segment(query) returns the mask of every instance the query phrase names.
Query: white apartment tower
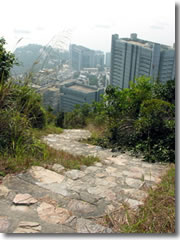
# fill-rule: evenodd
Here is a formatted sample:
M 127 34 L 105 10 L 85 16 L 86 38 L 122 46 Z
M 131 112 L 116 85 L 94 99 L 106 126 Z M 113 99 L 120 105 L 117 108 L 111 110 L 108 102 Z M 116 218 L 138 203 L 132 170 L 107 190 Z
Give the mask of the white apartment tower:
M 136 38 L 138 34 L 134 33 L 128 38 L 119 38 L 118 34 L 112 35 L 111 54 L 111 67 L 110 84 L 114 86 L 119 86 L 121 89 L 129 87 L 129 81 L 135 81 L 135 78 L 143 75 L 150 76 L 154 80 L 160 79 L 158 81 L 164 82 L 168 80 L 171 80 L 175 78 L 175 50 L 171 47 L 157 43 L 152 42 Z

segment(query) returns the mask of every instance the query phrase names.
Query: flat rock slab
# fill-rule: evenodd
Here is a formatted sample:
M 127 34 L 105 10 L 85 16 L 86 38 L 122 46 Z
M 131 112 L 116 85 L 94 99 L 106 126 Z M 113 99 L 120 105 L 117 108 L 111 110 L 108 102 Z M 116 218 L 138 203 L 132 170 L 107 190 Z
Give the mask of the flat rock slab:
M 30 205 L 35 203 L 38 202 L 38 201 L 29 194 L 17 194 L 14 199 L 13 202 L 14 204 L 19 205 Z
M 87 202 L 86 202 L 79 200 L 74 199 L 70 201 L 67 207 L 70 211 L 72 211 L 73 214 L 79 216 L 86 216 L 90 215 L 89 216 L 96 211 L 97 211 L 97 209 L 94 205 L 90 204 Z
M 43 202 L 37 209 L 38 214 L 41 219 L 46 222 L 53 224 L 61 224 L 65 223 L 67 219 L 71 216 L 69 211 L 67 209 L 53 206 L 53 205 Z
M 74 180 L 81 178 L 85 176 L 85 173 L 79 170 L 74 170 L 76 169 L 68 171 L 65 173 L 66 176 Z
M 86 175 L 88 173 L 93 173 L 99 170 L 100 170 L 100 168 L 95 166 L 90 166 L 86 168 L 85 171 Z
M 123 189 L 124 193 L 131 198 L 137 200 L 141 201 L 146 200 L 144 199 L 148 196 L 147 192 L 137 189 Z
M 129 207 L 136 210 L 140 205 L 143 205 L 143 202 L 133 199 L 128 198 L 125 202 L 128 203 Z
M 126 180 L 125 181 L 128 186 L 134 188 L 138 188 L 142 185 L 143 181 L 138 179 L 130 178 L 126 178 Z
M 105 186 L 93 186 L 95 187 L 90 187 L 87 189 L 88 193 L 96 196 L 97 197 L 101 198 L 101 195 L 104 195 L 104 193 L 107 189 L 107 187 Z
M 0 198 L 3 197 L 7 197 L 7 196 L 10 191 L 7 187 L 1 184 L 0 185 Z
M 41 227 L 39 223 L 37 222 L 31 222 L 25 221 L 21 221 L 16 229 L 13 233 L 40 233 L 41 231 Z
M 76 227 L 77 233 L 95 233 L 93 234 L 98 233 L 112 233 L 112 230 L 109 228 L 105 228 L 107 227 L 102 226 L 99 224 L 97 224 L 89 220 L 83 219 L 84 218 L 79 218 L 77 221 Z
M 124 166 L 128 163 L 128 161 L 127 156 L 122 154 L 122 155 L 115 157 L 108 157 L 107 159 L 111 162 L 117 165 Z
M 51 169 L 58 173 L 63 173 L 65 169 L 62 165 L 58 164 L 53 164 L 52 168 Z
M 7 230 L 10 224 L 7 216 L 0 216 L 0 233 L 4 233 L 8 231 Z
M 50 190 L 52 192 L 57 193 L 63 196 L 68 196 L 70 195 L 68 191 L 67 190 L 67 184 L 52 183 L 48 184 L 39 183 L 38 185 L 42 187 L 43 188 Z
M 115 177 L 108 177 L 104 178 L 96 178 L 96 182 L 95 180 L 96 186 L 107 186 L 105 187 L 110 188 L 115 186 L 118 184 L 114 181 L 116 180 Z
M 38 182 L 46 184 L 51 183 L 60 183 L 64 180 L 64 176 L 57 173 L 49 170 L 42 167 L 37 166 L 33 166 L 29 171 L 29 172 Z

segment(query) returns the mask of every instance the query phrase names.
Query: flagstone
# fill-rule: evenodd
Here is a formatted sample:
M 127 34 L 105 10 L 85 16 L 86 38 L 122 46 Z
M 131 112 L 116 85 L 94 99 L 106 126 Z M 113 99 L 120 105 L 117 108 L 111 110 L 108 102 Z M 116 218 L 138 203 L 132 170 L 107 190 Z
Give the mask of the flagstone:
M 65 223 L 67 219 L 71 216 L 69 211 L 68 210 L 64 208 L 56 207 L 53 205 L 49 204 L 45 202 L 43 202 L 37 209 L 37 211 L 39 216 L 42 220 L 52 224 L 61 224 Z
M 14 204 L 19 205 L 30 205 L 38 202 L 37 201 L 37 200 L 31 196 L 32 195 L 25 193 L 27 194 L 17 194 L 14 199 L 13 202 Z
M 40 233 L 41 231 L 41 227 L 39 223 L 37 222 L 31 222 L 25 221 L 21 221 L 16 229 L 13 233 Z

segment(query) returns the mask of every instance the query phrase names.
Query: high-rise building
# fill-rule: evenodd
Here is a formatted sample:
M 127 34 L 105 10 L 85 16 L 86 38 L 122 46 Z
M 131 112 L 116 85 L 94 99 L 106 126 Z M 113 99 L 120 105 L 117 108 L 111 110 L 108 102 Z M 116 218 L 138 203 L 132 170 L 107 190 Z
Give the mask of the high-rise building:
M 104 67 L 104 53 L 101 51 L 94 51 L 94 58 L 93 67 Z
M 71 68 L 77 71 L 80 71 L 81 69 L 81 47 L 80 49 L 77 45 L 73 44 L 72 45 L 71 44 L 69 48 L 70 58 L 70 64 Z
M 84 68 L 90 68 L 99 67 L 97 66 L 103 67 L 104 65 L 104 53 L 101 51 L 95 51 L 85 47 L 73 44 L 71 44 L 69 49 L 70 55 L 70 63 L 72 70 L 80 71 L 81 70 Z
M 114 86 L 118 86 L 123 89 L 129 87 L 129 81 L 135 81 L 135 78 L 143 75 L 150 76 L 154 80 L 158 79 L 163 82 L 170 80 L 175 78 L 175 51 L 172 47 L 140 39 L 137 38 L 137 34 L 133 33 L 129 38 L 119 38 L 118 34 L 112 35 L 111 52 L 111 65 L 110 84 Z
M 159 68 L 159 78 L 160 82 L 165 82 L 169 80 L 173 80 L 175 77 L 175 51 L 174 49 L 171 49 L 167 50 L 162 50 L 161 52 Z
M 108 52 L 106 54 L 106 59 L 105 63 L 106 67 L 110 67 L 111 59 L 111 54 L 112 53 Z

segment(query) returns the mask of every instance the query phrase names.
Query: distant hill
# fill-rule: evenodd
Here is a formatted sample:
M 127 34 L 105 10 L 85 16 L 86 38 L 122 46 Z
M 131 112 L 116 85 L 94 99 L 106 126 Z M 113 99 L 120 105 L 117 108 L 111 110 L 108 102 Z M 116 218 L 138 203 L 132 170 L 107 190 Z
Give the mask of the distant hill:
M 47 68 L 47 69 L 60 67 L 61 64 L 69 60 L 69 52 L 65 50 L 60 50 L 56 48 L 54 48 L 50 46 L 44 46 L 36 44 L 30 44 L 25 46 L 17 48 L 14 53 L 20 65 L 18 66 L 14 66 L 12 70 L 12 74 L 14 75 L 23 74 L 29 72 L 37 72 L 43 68 Z

